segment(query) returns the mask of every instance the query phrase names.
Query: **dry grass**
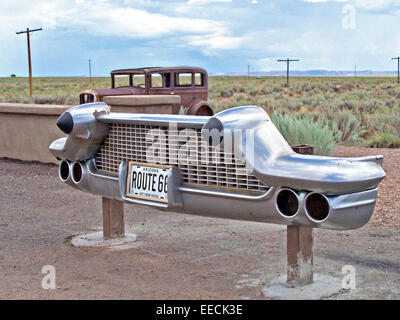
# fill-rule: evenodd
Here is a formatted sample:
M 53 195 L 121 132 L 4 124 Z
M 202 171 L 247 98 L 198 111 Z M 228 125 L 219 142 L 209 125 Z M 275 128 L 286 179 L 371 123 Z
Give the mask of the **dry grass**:
M 279 77 L 265 77 L 261 79 L 242 77 L 209 77 L 209 102 L 219 111 L 235 106 L 246 105 L 258 105 L 262 107 L 270 114 L 287 114 L 292 121 L 297 121 L 296 125 L 302 122 L 307 123 L 324 123 L 330 129 L 336 144 L 354 145 L 398 147 L 400 143 L 400 88 L 392 77 L 360 77 L 356 79 L 349 77 L 293 77 L 289 88 L 285 83 L 284 79 Z M 56 78 L 34 78 L 34 96 L 32 101 L 29 97 L 28 82 L 26 78 L 0 78 L 0 102 L 40 103 L 45 104 L 78 104 L 78 96 L 81 91 L 91 88 L 110 88 L 110 81 L 109 77 L 93 78 L 90 87 L 88 78 Z
M 264 108 L 270 115 L 277 114 L 287 114 L 288 128 L 299 125 L 300 121 L 317 125 L 322 121 L 330 129 L 337 144 L 388 147 L 400 147 L 400 87 L 396 82 L 396 78 L 384 77 L 360 77 L 356 79 L 352 77 L 293 77 L 289 87 L 282 78 L 274 77 L 265 77 L 261 79 L 242 77 L 227 77 L 223 79 L 219 77 L 210 79 L 209 101 L 219 111 L 230 107 L 242 105 L 258 105 Z M 291 134 L 281 131 L 285 138 Z M 315 129 L 310 127 L 310 131 Z

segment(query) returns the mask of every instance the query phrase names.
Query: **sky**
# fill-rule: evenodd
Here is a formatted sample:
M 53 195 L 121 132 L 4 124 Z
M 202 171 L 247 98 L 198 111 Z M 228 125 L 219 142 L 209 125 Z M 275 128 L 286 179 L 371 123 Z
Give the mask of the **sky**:
M 391 58 L 400 55 L 400 0 L 179 0 L 172 1 L 137 0 L 0 0 L 0 76 L 26 76 L 28 71 L 26 34 L 16 35 L 17 31 L 42 27 L 43 31 L 33 33 L 31 39 L 33 76 L 88 76 L 88 60 L 92 59 L 92 76 L 107 76 L 112 69 L 151 66 L 198 66 L 206 68 L 209 73 L 246 72 L 249 64 L 251 71 L 283 70 L 285 66 L 275 60 L 283 58 L 301 59 L 293 64 L 292 70 L 353 70 L 356 63 L 358 70 L 395 70 L 396 64 Z

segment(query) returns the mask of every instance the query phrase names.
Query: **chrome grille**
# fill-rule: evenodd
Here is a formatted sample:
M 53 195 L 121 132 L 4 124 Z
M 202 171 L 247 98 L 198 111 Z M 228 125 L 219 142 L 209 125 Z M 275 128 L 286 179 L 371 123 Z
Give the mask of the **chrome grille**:
M 168 130 L 168 127 L 136 124 L 111 124 L 109 135 L 100 148 L 95 158 L 98 171 L 106 174 L 117 175 L 120 163 L 126 161 L 132 161 L 153 164 L 172 164 L 179 167 L 184 184 L 193 184 L 211 187 L 240 189 L 242 191 L 253 191 L 266 192 L 269 188 L 261 183 L 255 176 L 249 175 L 245 165 L 238 161 L 233 153 L 228 153 L 219 148 L 208 146 L 202 137 L 200 129 L 186 129 Z M 189 149 L 190 154 L 184 152 L 185 146 Z M 172 160 L 176 159 L 179 151 L 179 163 Z

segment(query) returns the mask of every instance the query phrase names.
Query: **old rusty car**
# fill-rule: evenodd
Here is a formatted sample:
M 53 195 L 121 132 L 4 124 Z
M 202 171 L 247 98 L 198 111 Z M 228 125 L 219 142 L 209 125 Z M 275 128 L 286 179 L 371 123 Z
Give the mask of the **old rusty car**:
M 203 115 L 210 116 L 214 114 L 212 106 L 207 102 L 208 92 L 208 74 L 205 69 L 197 67 L 144 67 L 146 68 L 126 69 L 115 70 L 111 72 L 111 89 L 106 89 L 86 90 L 80 94 L 80 103 L 83 104 L 103 101 L 103 97 L 108 96 L 133 95 L 167 95 L 174 94 L 181 96 L 181 104 L 173 106 L 173 113 L 178 114 L 183 106 L 186 115 Z

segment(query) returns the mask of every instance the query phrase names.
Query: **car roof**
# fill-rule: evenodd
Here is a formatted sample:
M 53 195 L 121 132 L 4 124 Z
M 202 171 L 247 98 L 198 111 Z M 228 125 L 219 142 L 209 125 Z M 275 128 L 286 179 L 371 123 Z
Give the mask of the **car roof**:
M 200 72 L 206 74 L 208 73 L 205 69 L 198 67 L 183 66 L 179 66 L 177 67 L 144 67 L 140 68 L 120 69 L 111 71 L 111 75 L 116 75 L 137 74 L 142 74 L 150 72 L 163 72 L 167 71 L 188 72 Z

